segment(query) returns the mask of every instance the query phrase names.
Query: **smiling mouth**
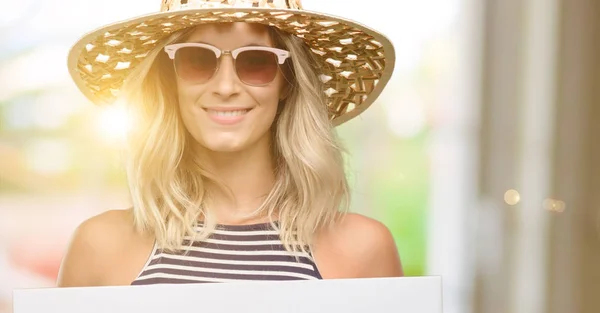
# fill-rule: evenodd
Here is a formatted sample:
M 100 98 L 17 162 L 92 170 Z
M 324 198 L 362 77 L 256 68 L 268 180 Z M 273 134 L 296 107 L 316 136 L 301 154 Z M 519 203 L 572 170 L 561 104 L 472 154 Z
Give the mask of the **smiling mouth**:
M 228 110 L 222 110 L 208 109 L 209 108 L 205 109 L 209 114 L 221 117 L 230 117 L 241 116 L 249 112 L 251 109 Z
M 242 122 L 253 108 L 203 108 L 207 113 L 208 117 L 214 122 L 221 125 L 235 125 Z

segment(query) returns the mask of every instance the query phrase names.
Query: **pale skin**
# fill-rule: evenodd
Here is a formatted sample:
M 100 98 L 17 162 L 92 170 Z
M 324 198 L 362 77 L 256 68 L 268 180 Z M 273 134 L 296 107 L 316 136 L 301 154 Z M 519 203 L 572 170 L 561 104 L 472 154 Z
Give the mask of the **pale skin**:
M 279 100 L 286 95 L 284 79 L 280 72 L 272 83 L 266 86 L 254 87 L 241 83 L 235 74 L 230 56 L 225 56 L 215 77 L 205 84 L 193 84 L 177 79 L 181 113 L 187 128 L 206 157 L 206 164 L 230 186 L 236 197 L 235 202 L 220 196 L 212 207 L 220 224 L 253 224 L 267 221 L 266 217 L 258 219 L 246 219 L 241 216 L 257 207 L 274 182 L 273 167 L 270 156 L 268 131 L 274 119 Z M 61 266 L 57 283 L 58 287 L 130 285 L 139 273 L 151 252 L 154 241 L 152 237 L 134 232 L 131 210 L 110 210 L 86 220 L 75 231 Z M 394 240 L 388 228 L 380 222 L 359 214 L 347 214 L 334 228 L 317 234 L 313 252 L 316 263 L 324 279 L 383 277 L 396 277 L 403 276 L 402 266 Z M 204 42 L 225 50 L 229 50 L 249 44 L 273 46 L 265 28 L 239 23 L 229 27 L 200 27 L 189 37 L 188 42 Z M 207 109 L 234 106 L 252 109 L 241 123 L 234 127 L 226 128 L 210 122 Z

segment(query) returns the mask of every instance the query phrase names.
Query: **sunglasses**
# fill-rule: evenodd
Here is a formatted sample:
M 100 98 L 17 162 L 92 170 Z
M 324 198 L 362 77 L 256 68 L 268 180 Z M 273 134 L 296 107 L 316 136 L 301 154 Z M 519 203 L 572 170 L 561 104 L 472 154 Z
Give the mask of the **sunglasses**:
M 251 46 L 241 47 L 230 51 L 226 50 L 221 50 L 211 45 L 200 43 L 180 43 L 176 44 L 167 45 L 164 49 L 174 64 L 176 74 L 183 80 L 195 83 L 204 83 L 209 81 L 219 69 L 221 56 L 229 53 L 233 58 L 235 71 L 238 78 L 245 84 L 253 86 L 263 86 L 272 82 L 275 78 L 281 64 L 283 64 L 290 55 L 288 51 L 276 48 L 261 46 Z

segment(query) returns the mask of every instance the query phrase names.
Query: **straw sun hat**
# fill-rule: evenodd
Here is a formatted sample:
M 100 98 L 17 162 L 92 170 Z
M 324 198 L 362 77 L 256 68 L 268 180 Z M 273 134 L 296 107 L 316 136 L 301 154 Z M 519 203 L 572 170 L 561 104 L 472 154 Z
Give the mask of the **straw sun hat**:
M 332 123 L 337 126 L 358 115 L 370 106 L 379 95 L 391 77 L 395 61 L 394 46 L 382 33 L 351 20 L 328 14 L 304 10 L 299 0 L 161 0 L 160 12 L 145 15 L 114 23 L 95 30 L 78 40 L 69 53 L 68 62 L 69 71 L 76 85 L 87 98 L 97 105 L 107 105 L 115 101 L 124 80 L 132 70 L 160 40 L 179 30 L 198 24 L 220 22 L 252 22 L 273 26 L 303 39 L 313 52 L 320 64 L 321 78 L 325 83 L 324 93 L 328 95 L 328 103 Z

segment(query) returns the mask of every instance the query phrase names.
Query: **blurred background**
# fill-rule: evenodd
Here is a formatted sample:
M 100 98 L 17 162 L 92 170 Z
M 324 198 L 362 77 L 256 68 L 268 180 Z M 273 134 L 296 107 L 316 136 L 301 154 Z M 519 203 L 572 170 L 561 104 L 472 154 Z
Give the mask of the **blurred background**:
M 351 153 L 349 175 L 354 191 L 353 210 L 380 219 L 393 231 L 408 276 L 442 275 L 444 280 L 444 313 L 600 313 L 600 158 L 600 0 L 368 0 L 302 0 L 305 8 L 354 18 L 387 34 L 397 47 L 397 66 L 392 81 L 379 100 L 364 114 L 338 128 Z M 0 0 L 0 171 L 0 313 L 10 313 L 13 288 L 53 287 L 62 256 L 74 229 L 81 221 L 106 210 L 128 208 L 129 200 L 119 148 L 126 121 L 121 111 L 93 107 L 77 90 L 67 74 L 66 59 L 69 48 L 80 35 L 103 24 L 159 10 L 159 0 L 61 0 Z

